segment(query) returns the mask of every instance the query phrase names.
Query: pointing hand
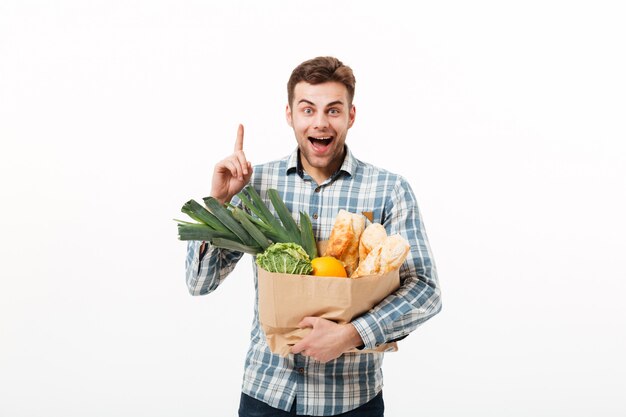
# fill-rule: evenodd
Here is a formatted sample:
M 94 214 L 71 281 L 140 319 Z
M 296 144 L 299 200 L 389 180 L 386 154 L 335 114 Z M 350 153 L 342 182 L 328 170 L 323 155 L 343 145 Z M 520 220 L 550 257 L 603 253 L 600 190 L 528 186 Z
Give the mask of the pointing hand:
M 252 164 L 247 160 L 243 149 L 244 127 L 240 123 L 238 130 L 233 153 L 215 165 L 212 182 L 211 196 L 215 198 L 223 204 L 231 200 L 233 196 L 242 190 L 249 181 L 252 174 Z

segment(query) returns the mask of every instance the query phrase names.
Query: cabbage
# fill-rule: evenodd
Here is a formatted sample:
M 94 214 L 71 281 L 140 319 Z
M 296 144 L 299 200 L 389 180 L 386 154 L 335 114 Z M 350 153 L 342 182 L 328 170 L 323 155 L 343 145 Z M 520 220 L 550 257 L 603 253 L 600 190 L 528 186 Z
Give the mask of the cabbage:
M 285 243 L 279 242 L 271 245 L 256 257 L 256 262 L 258 266 L 269 272 L 293 274 L 310 275 L 313 270 L 310 259 L 307 253 L 301 245 L 294 243 Z

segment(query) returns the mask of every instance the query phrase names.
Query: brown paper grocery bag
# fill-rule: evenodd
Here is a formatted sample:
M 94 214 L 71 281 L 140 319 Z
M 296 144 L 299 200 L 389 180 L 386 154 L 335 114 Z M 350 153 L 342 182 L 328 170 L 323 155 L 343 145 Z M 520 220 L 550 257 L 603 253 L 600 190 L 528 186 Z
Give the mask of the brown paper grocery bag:
M 400 287 L 399 270 L 395 270 L 383 275 L 370 275 L 353 279 L 349 278 L 322 277 L 307 275 L 284 274 L 268 272 L 259 267 L 258 274 L 259 318 L 271 351 L 282 356 L 288 356 L 291 347 L 308 333 L 311 329 L 301 329 L 297 326 L 303 317 L 310 316 L 321 317 L 341 324 L 347 323 L 369 310 Z M 352 350 L 357 353 L 397 351 L 397 344 L 393 342 L 379 346 L 374 350 Z

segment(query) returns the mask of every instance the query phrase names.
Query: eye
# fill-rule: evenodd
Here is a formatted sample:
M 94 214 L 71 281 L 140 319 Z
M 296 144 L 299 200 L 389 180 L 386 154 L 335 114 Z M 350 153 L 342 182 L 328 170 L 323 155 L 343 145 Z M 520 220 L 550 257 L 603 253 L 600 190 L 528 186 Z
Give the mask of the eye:
M 312 114 L 313 112 L 314 111 L 310 108 L 305 108 L 302 110 L 304 114 Z
M 340 113 L 339 109 L 333 108 L 328 111 L 328 113 L 331 115 L 336 115 L 340 114 Z

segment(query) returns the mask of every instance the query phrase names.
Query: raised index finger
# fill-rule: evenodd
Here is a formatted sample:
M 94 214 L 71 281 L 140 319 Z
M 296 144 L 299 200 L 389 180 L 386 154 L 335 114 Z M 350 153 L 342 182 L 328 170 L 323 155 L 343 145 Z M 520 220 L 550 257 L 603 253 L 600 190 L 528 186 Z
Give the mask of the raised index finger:
M 237 135 L 237 138 L 235 144 L 234 150 L 235 152 L 243 150 L 243 146 L 244 128 L 242 124 L 239 124 Z

